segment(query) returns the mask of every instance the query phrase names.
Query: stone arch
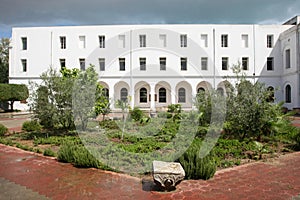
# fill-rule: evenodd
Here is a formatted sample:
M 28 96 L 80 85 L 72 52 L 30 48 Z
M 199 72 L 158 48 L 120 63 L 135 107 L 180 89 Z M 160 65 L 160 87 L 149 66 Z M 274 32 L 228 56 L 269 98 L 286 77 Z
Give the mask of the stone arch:
M 178 103 L 182 105 L 182 108 L 186 108 L 191 109 L 193 104 L 193 100 L 192 89 L 191 84 L 186 81 L 182 81 L 177 84 L 175 89 L 176 91 L 176 103 Z M 185 94 L 185 98 L 181 97 L 179 99 L 179 96 Z M 181 93 L 180 95 L 179 94 L 180 93 Z M 184 98 L 184 102 L 183 100 Z
M 134 89 L 134 98 L 135 106 L 142 108 L 150 108 L 150 86 L 147 82 L 143 81 L 139 81 L 141 82 L 136 83 Z M 142 95 L 146 95 L 145 100 Z
M 229 93 L 233 91 L 233 87 L 231 83 L 229 81 L 225 80 L 223 81 L 222 81 L 218 84 L 217 88 L 217 92 L 218 90 L 222 95 L 227 96 L 228 96 Z
M 128 96 L 129 98 L 130 92 L 130 88 L 128 84 L 129 83 L 127 83 L 123 81 L 119 81 L 121 82 L 116 83 L 114 87 L 114 101 L 120 100 L 121 98 L 121 90 L 125 88 L 127 91 Z M 130 97 L 128 100 L 129 103 L 130 99 Z
M 201 90 L 207 92 L 208 92 L 212 90 L 212 86 L 209 82 L 205 81 L 201 81 L 200 84 L 199 82 L 196 88 L 196 94 Z
M 156 103 L 156 107 L 162 108 L 163 107 L 167 107 L 167 105 L 171 104 L 171 87 L 169 83 L 164 81 L 160 81 L 155 85 L 155 89 L 156 99 L 155 97 Z M 165 88 L 165 96 L 164 98 L 163 94 Z M 165 101 L 165 102 L 163 101 L 164 99 Z

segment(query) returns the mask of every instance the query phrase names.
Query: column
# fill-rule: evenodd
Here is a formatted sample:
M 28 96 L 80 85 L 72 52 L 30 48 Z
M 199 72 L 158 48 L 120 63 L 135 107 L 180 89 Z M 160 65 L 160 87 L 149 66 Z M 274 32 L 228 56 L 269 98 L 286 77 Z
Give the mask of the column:
M 150 83 L 150 97 L 151 95 L 150 104 L 150 111 L 152 112 L 156 112 L 155 101 L 155 83 Z

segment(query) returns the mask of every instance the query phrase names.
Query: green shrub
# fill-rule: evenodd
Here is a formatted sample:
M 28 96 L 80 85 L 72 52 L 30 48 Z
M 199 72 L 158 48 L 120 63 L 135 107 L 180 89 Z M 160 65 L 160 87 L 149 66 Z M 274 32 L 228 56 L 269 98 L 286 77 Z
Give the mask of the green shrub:
M 0 124 L 0 136 L 4 136 L 8 131 L 7 127 L 6 127 L 2 124 Z
M 139 121 L 144 117 L 144 113 L 143 112 L 140 108 L 136 107 L 135 106 L 133 110 L 130 110 L 130 114 L 131 118 L 135 121 Z
M 56 156 L 55 152 L 54 152 L 49 148 L 48 148 L 44 150 L 43 154 L 44 156 L 48 156 L 55 157 Z
M 188 179 L 202 179 L 207 180 L 214 176 L 214 175 L 216 171 L 216 163 L 214 159 L 212 154 L 210 154 L 203 158 L 200 158 L 200 152 L 201 140 L 200 140 L 196 138 L 195 139 L 192 144 L 189 148 L 178 160 L 181 164 L 185 171 L 186 177 Z
M 104 168 L 98 160 L 92 155 L 90 153 L 83 145 L 72 141 L 65 141 L 59 149 L 57 159 L 62 162 L 66 162 L 71 163 L 75 166 L 78 167 L 87 167 L 85 168 L 91 167 L 100 168 Z
M 25 121 L 22 126 L 22 130 L 29 132 L 35 131 L 37 132 L 41 131 L 42 127 L 37 120 L 34 120 L 30 121 Z
M 117 123 L 113 120 L 103 120 L 105 121 L 100 121 L 99 124 L 101 128 L 108 129 L 119 129 L 119 127 Z

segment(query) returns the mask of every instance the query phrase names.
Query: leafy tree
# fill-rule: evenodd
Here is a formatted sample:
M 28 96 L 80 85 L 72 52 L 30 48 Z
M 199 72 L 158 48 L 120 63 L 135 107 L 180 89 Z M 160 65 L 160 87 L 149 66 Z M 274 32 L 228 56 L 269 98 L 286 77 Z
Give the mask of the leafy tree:
M 125 139 L 124 138 L 124 134 L 125 128 L 126 117 L 125 112 L 129 109 L 129 105 L 127 100 L 123 101 L 125 100 L 118 99 L 116 102 L 116 107 L 121 109 L 122 111 L 122 116 L 123 122 L 122 133 L 121 140 Z
M 101 114 L 102 114 L 103 118 L 102 120 L 104 120 L 106 115 L 107 115 L 111 112 L 109 99 L 104 93 L 104 88 L 99 84 L 97 84 L 96 95 L 95 109 L 95 113 L 97 116 Z
M 73 91 L 72 100 L 72 104 L 74 117 L 76 122 L 78 121 L 80 126 L 79 128 L 82 130 L 86 130 L 87 126 L 88 120 L 90 117 L 94 117 L 94 109 L 96 97 L 96 94 L 95 96 L 97 85 L 98 75 L 95 70 L 93 65 L 92 67 L 92 64 L 90 67 L 80 73 L 74 84 Z
M 71 129 L 75 128 L 74 123 L 72 109 L 72 92 L 73 84 L 76 78 L 75 76 L 70 77 L 66 76 L 61 76 L 61 74 L 52 68 L 41 75 L 42 82 L 41 86 L 36 83 L 31 83 L 32 91 L 30 104 L 29 105 L 31 109 L 44 127 L 49 129 L 56 128 Z M 75 69 L 71 71 L 76 71 Z
M 0 84 L 0 101 L 8 101 L 10 106 L 10 110 L 14 111 L 14 107 L 13 106 L 15 101 L 18 101 L 25 100 L 28 98 L 29 94 L 27 86 L 23 84 Z
M 9 49 L 10 39 L 6 38 L 1 38 L 0 43 L 0 83 L 8 83 L 9 69 Z

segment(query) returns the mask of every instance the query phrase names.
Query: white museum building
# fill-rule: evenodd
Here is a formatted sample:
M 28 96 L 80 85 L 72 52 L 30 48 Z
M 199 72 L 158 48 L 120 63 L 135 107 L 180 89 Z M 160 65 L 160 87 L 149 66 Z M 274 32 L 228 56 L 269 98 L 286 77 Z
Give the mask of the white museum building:
M 199 90 L 209 91 L 213 89 L 225 90 L 225 83 L 234 84 L 236 80 L 235 75 L 230 68 L 234 65 L 240 63 L 247 79 L 254 82 L 259 81 L 265 83 L 267 87 L 275 89 L 275 102 L 284 101 L 284 106 L 290 109 L 300 108 L 300 57 L 299 46 L 300 16 L 296 16 L 282 25 L 260 25 L 236 24 L 232 25 L 218 24 L 190 24 L 130 25 L 65 26 L 53 27 L 32 27 L 12 28 L 9 68 L 9 83 L 27 84 L 31 81 L 41 82 L 40 75 L 51 67 L 59 70 L 63 67 L 85 70 L 90 64 L 94 65 L 99 77 L 99 83 L 104 86 L 111 101 L 129 99 L 131 107 L 137 106 L 144 110 L 155 111 L 166 108 L 170 104 L 180 103 L 183 109 L 193 109 L 193 99 Z M 15 108 L 22 109 L 28 109 L 27 104 L 18 103 Z M 114 103 L 110 104 L 114 110 Z

